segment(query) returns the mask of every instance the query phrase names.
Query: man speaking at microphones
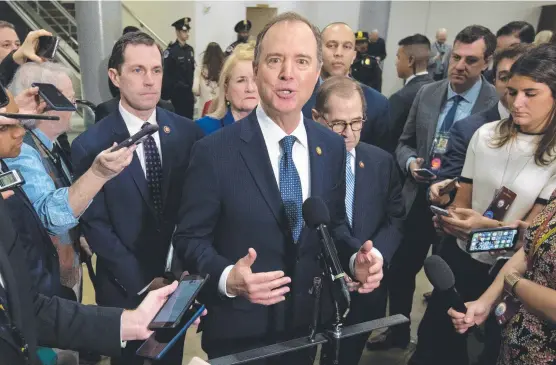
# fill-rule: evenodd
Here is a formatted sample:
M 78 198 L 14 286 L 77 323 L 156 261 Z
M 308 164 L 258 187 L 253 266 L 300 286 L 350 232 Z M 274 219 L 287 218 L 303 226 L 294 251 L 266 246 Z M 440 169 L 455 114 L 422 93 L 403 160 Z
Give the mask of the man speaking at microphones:
M 401 185 L 394 158 L 388 153 L 374 146 L 360 142 L 361 131 L 365 122 L 366 103 L 363 91 L 359 84 L 350 78 L 342 76 L 333 76 L 322 83 L 317 92 L 315 106 L 312 112 L 314 119 L 342 136 L 346 144 L 346 213 L 348 225 L 353 236 L 362 241 L 371 240 L 375 249 L 383 256 L 385 268 L 387 267 L 402 239 L 402 228 L 405 211 L 401 193 Z M 386 287 L 382 286 L 369 294 L 352 293 L 351 310 L 344 324 L 349 325 L 384 317 L 386 313 Z M 340 348 L 340 365 L 357 365 L 369 334 L 364 334 L 342 340 Z
M 304 18 L 294 13 L 284 13 L 270 21 L 258 36 L 255 52 L 254 75 L 260 94 L 260 104 L 248 117 L 195 143 L 185 181 L 184 191 L 195 193 L 183 195 L 179 223 L 173 240 L 176 250 L 189 270 L 211 275 L 201 295 L 210 312 L 202 324 L 203 333 L 202 344 L 210 359 L 309 334 L 314 302 L 310 294 L 314 278 L 321 274 L 318 256 L 322 249 L 316 231 L 303 225 L 302 204 L 309 197 L 318 196 L 326 202 L 331 218 L 329 228 L 336 245 L 342 267 L 348 272 L 350 260 L 354 262 L 352 275 L 362 293 L 377 289 L 382 277 L 382 259 L 372 249 L 372 242 L 363 243 L 351 236 L 345 220 L 345 145 L 341 137 L 311 120 L 303 118 L 301 109 L 310 97 L 319 76 L 322 60 L 321 40 L 319 30 Z M 313 364 L 315 349 L 303 350 L 256 362 L 256 364 Z M 328 287 L 322 287 L 322 321 L 331 319 L 332 309 Z

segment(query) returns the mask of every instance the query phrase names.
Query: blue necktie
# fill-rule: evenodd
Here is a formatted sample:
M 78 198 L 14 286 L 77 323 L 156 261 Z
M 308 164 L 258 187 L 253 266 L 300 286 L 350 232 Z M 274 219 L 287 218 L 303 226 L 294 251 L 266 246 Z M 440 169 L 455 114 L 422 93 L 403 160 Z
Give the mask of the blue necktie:
M 303 226 L 302 211 L 302 207 L 303 199 L 300 178 L 292 157 L 293 146 L 296 140 L 296 136 L 285 136 L 280 142 L 283 152 L 280 162 L 279 177 L 279 181 L 280 191 L 285 210 L 289 223 L 294 243 L 297 243 Z
M 441 127 L 441 131 L 444 132 L 448 132 L 453 124 L 456 116 L 457 108 L 459 104 L 463 99 L 463 97 L 459 95 L 455 95 L 452 99 L 453 100 L 453 104 L 447 114 L 443 121 L 443 123 Z
M 346 159 L 346 194 L 345 198 L 346 214 L 350 227 L 353 227 L 353 216 L 354 196 L 355 180 L 355 176 L 352 170 L 351 153 L 347 152 Z
M 151 135 L 147 137 L 143 143 L 146 175 L 147 182 L 154 208 L 160 216 L 162 213 L 162 181 L 163 177 L 160 157 L 158 149 L 154 139 Z M 148 123 L 144 123 L 142 128 L 149 124 Z

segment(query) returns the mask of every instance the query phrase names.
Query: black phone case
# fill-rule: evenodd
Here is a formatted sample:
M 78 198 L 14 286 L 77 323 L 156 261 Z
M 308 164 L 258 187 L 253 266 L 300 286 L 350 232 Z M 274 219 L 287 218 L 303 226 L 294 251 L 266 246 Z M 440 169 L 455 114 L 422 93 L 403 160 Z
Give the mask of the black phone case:
M 132 136 L 123 141 L 113 148 L 112 151 L 113 152 L 117 151 L 123 148 L 130 147 L 135 144 L 139 144 L 142 139 L 147 137 L 157 132 L 159 128 L 158 125 L 153 124 L 149 124 L 143 128 L 138 132 Z
M 37 83 L 33 83 L 31 86 L 39 88 L 39 94 L 42 99 L 46 102 L 48 106 L 51 110 L 60 111 L 76 111 L 76 107 L 53 85 L 49 84 Z

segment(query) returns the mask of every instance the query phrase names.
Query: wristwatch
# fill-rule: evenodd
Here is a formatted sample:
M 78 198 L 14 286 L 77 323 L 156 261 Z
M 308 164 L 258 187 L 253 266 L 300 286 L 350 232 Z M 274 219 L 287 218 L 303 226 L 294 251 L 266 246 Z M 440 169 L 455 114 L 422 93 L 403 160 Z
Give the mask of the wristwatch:
M 510 295 L 515 297 L 515 287 L 518 282 L 522 279 L 522 276 L 515 272 L 511 272 L 513 273 L 506 274 L 504 278 L 504 289 L 506 293 Z

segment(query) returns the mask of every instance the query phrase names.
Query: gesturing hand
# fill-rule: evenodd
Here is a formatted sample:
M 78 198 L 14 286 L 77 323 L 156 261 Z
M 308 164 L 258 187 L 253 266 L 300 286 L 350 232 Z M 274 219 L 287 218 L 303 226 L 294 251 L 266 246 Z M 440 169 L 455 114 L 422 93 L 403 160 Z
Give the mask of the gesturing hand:
M 226 290 L 228 294 L 235 296 L 241 295 L 253 303 L 265 305 L 272 305 L 285 300 L 285 294 L 290 291 L 289 287 L 285 286 L 291 282 L 291 278 L 284 276 L 284 271 L 278 271 L 258 273 L 253 273 L 251 267 L 255 262 L 257 255 L 254 249 L 250 248 L 246 256 L 238 260 L 230 272 L 226 282 Z
M 383 258 L 377 250 L 373 250 L 373 246 L 372 241 L 369 240 L 364 243 L 356 254 L 354 267 L 355 275 L 355 279 L 362 285 L 358 288 L 358 292 L 363 294 L 371 292 L 380 286 L 380 282 L 383 277 Z

